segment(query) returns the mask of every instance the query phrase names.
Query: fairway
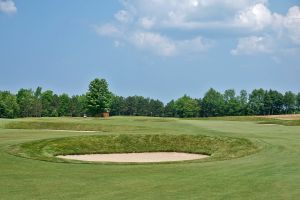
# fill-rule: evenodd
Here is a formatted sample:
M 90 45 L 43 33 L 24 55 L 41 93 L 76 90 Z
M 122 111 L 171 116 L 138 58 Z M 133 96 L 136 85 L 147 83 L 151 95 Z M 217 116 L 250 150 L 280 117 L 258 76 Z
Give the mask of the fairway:
M 300 127 L 279 125 L 267 126 L 256 121 L 227 121 L 227 118 L 219 118 L 215 120 L 186 120 L 167 118 L 128 117 L 114 117 L 109 119 L 81 118 L 47 118 L 6 120 L 0 119 L 0 175 L 1 179 L 0 186 L 0 199 L 149 199 L 293 199 L 297 200 L 300 195 Z M 94 135 L 99 136 L 114 134 L 134 134 L 201 135 L 216 137 L 246 138 L 259 146 L 259 151 L 253 154 L 229 160 L 198 162 L 188 162 L 161 164 L 141 164 L 135 165 L 117 164 L 57 163 L 19 157 L 8 153 L 9 146 L 21 143 L 47 139 Z M 60 131 L 52 130 L 55 125 Z

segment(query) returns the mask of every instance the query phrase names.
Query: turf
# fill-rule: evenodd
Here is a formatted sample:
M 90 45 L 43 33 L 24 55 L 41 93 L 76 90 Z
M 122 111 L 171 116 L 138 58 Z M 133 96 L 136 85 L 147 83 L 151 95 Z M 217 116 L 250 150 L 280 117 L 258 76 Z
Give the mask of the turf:
M 250 121 L 245 119 L 230 121 L 226 119 L 188 120 L 134 117 L 115 117 L 107 120 L 71 118 L 53 118 L 6 120 L 0 120 L 0 199 L 114 199 L 260 199 L 299 199 L 300 193 L 300 126 L 287 126 L 259 124 L 260 120 Z M 19 157 L 7 153 L 9 146 L 40 140 L 93 135 L 104 136 L 113 134 L 138 134 L 147 135 L 152 134 L 191 135 L 195 136 L 204 135 L 212 137 L 244 138 L 260 146 L 260 151 L 251 155 L 228 160 L 205 162 L 189 162 L 169 164 L 133 165 L 110 165 L 67 163 L 61 163 L 44 161 Z M 65 131 L 53 131 L 47 129 L 53 129 L 54 124 L 60 124 L 59 130 L 67 130 Z M 95 130 L 98 132 L 78 132 L 78 130 Z M 40 127 L 27 124 L 31 123 L 42 123 Z M 77 125 L 82 128 L 71 128 Z M 21 127 L 19 122 L 24 123 Z

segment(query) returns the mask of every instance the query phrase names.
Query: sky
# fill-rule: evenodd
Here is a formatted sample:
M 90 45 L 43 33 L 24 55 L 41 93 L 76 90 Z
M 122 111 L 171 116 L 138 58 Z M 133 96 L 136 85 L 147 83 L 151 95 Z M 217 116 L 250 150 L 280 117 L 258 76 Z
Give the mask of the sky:
M 214 88 L 222 92 L 227 89 L 246 90 L 250 92 L 253 88 L 275 89 L 282 92 L 289 91 L 300 92 L 300 0 L 137 0 L 111 0 L 107 1 L 91 0 L 62 0 L 41 1 L 31 0 L 0 0 L 0 90 L 9 90 L 16 93 L 20 88 L 35 88 L 40 85 L 44 90 L 50 89 L 57 93 L 82 94 L 87 91 L 89 82 L 97 77 L 104 78 L 108 81 L 111 91 L 121 96 L 138 95 L 159 99 L 165 102 L 186 94 L 196 98 L 202 97 L 209 88 Z

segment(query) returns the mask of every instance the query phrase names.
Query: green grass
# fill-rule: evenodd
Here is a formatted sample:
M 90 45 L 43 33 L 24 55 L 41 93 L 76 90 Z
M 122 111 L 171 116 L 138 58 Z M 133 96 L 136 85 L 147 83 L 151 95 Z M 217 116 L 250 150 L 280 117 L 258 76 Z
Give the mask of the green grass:
M 8 200 L 21 199 L 206 199 L 272 199 L 299 199 L 300 193 L 300 126 L 285 126 L 260 124 L 260 120 L 251 121 L 250 119 L 230 120 L 223 118 L 203 120 L 187 120 L 139 117 L 115 117 L 107 120 L 89 118 L 85 119 L 77 118 L 52 118 L 0 120 L 0 199 Z M 233 159 L 205 162 L 184 162 L 168 164 L 134 165 L 63 163 L 45 161 L 34 159 L 29 159 L 9 154 L 8 149 L 12 146 L 17 146 L 21 144 L 34 144 L 43 140 L 47 145 L 54 144 L 59 141 L 68 143 L 75 138 L 90 138 L 89 136 L 100 138 L 104 136 L 109 138 L 113 135 L 147 136 L 152 135 L 190 136 L 216 138 L 239 138 L 244 141 L 250 141 L 261 147 L 259 152 L 249 155 Z M 78 132 L 83 130 L 94 130 L 98 132 Z M 75 130 L 73 131 L 57 131 L 48 129 L 65 130 Z M 43 152 L 50 150 L 46 148 Z

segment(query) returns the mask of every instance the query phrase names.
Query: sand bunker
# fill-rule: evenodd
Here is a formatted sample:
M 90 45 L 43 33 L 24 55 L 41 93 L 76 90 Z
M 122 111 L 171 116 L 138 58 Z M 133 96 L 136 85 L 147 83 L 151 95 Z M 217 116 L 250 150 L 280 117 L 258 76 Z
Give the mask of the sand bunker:
M 47 129 L 43 129 L 49 131 L 64 132 L 72 132 L 87 133 L 94 133 L 98 131 L 85 131 L 71 130 L 61 130 Z
M 171 152 L 155 152 L 153 153 L 131 153 L 109 154 L 99 154 L 79 155 L 75 155 L 57 156 L 57 157 L 65 159 L 77 160 L 81 161 L 100 162 L 123 162 L 130 163 L 128 162 L 139 163 L 163 162 L 195 160 L 200 159 L 201 159 L 209 157 L 210 156 L 198 154 L 183 153 Z

